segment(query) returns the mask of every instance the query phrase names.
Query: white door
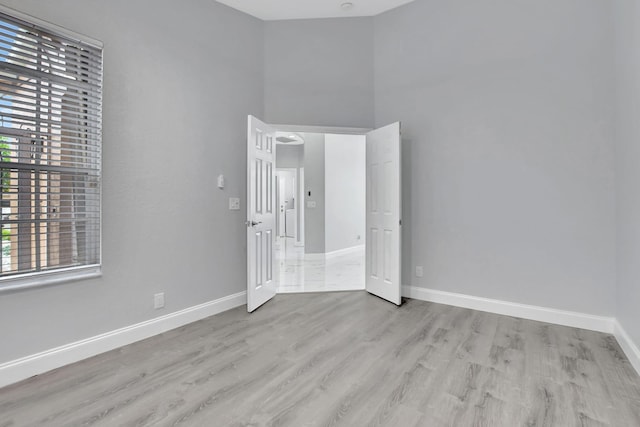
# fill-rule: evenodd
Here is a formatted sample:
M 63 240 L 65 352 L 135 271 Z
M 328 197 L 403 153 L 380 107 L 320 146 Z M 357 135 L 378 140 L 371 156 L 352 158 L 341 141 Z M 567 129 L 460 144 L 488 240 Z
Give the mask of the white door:
M 401 173 L 400 122 L 395 123 L 369 132 L 366 136 L 366 170 L 367 178 L 366 201 L 366 227 L 367 231 L 366 250 L 366 290 L 371 293 L 396 304 L 401 305 Z
M 250 313 L 276 295 L 276 287 L 273 276 L 273 253 L 275 234 L 275 205 L 274 200 L 275 174 L 275 131 L 253 116 L 248 116 L 247 177 L 247 308 Z

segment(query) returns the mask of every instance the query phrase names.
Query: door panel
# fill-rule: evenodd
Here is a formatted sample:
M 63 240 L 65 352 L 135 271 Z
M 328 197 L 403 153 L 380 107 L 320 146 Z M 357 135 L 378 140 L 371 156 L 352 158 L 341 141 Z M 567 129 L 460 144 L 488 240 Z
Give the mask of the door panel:
M 273 278 L 273 247 L 275 235 L 274 189 L 275 181 L 274 171 L 275 153 L 275 133 L 270 127 L 254 117 L 249 115 L 248 122 L 247 170 L 248 168 L 247 192 L 247 308 L 250 313 L 276 295 L 276 288 Z
M 367 133 L 367 209 L 366 222 L 369 240 L 366 245 L 366 291 L 399 305 L 401 304 L 401 178 L 400 123 L 395 123 Z

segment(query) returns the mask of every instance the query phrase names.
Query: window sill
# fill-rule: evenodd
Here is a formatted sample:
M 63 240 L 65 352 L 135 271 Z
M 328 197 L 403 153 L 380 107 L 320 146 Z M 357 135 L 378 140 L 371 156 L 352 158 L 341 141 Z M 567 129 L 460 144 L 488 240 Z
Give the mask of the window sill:
M 0 292 L 23 290 L 40 287 L 55 285 L 80 280 L 100 277 L 102 274 L 101 265 L 93 265 L 91 266 L 86 266 L 63 269 L 47 272 L 41 272 L 24 274 L 13 277 L 8 277 L 0 279 Z

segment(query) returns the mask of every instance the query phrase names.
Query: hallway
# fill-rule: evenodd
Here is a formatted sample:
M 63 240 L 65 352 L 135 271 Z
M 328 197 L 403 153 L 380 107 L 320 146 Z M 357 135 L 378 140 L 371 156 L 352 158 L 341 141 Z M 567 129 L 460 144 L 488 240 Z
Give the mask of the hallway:
M 293 238 L 278 238 L 277 248 L 274 253 L 276 262 L 275 273 L 278 293 L 320 292 L 364 290 L 365 284 L 364 278 L 365 258 L 365 252 L 364 245 L 356 250 L 348 253 L 332 255 L 325 259 L 325 254 L 304 254 L 304 247 L 295 247 Z

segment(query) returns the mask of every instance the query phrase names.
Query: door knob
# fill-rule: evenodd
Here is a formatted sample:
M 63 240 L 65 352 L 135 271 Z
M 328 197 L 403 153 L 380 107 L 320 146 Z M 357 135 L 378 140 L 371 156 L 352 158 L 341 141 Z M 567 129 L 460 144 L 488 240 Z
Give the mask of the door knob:
M 249 226 L 253 227 L 257 225 L 262 223 L 262 221 L 257 221 L 259 222 L 253 221 L 246 221 L 246 225 Z

